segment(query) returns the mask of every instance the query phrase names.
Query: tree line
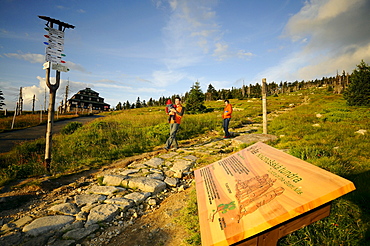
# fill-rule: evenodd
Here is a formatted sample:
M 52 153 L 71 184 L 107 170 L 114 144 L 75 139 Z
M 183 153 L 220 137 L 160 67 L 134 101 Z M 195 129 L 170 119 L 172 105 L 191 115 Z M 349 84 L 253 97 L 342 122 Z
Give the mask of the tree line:
M 344 71 L 340 75 L 339 73 L 335 76 L 307 81 L 299 81 L 289 82 L 287 81 L 278 83 L 274 82 L 267 83 L 267 94 L 268 96 L 294 92 L 305 89 L 317 87 L 323 87 L 327 89 L 327 91 L 337 94 L 343 94 L 349 106 L 359 105 L 370 106 L 370 66 L 363 61 L 362 61 L 353 72 L 352 74 L 349 74 Z M 210 83 L 205 94 L 201 89 L 200 84 L 197 80 L 193 85 L 190 90 L 180 97 L 187 106 L 187 111 L 205 112 L 206 108 L 203 104 L 204 101 L 210 101 L 230 99 L 236 99 L 261 98 L 262 88 L 262 84 L 257 83 L 254 85 L 244 85 L 240 88 L 222 89 L 216 91 L 215 87 Z M 139 108 L 144 107 L 165 105 L 168 99 L 174 100 L 174 98 L 180 95 L 173 95 L 170 97 L 161 97 L 157 100 L 150 98 L 148 102 L 144 101 L 141 101 L 139 96 L 136 102 L 131 104 L 128 100 L 124 103 L 119 102 L 116 107 L 116 110 Z
M 267 83 L 267 94 L 268 96 L 294 92 L 304 89 L 316 87 L 324 87 L 330 92 L 343 95 L 348 105 L 352 106 L 357 105 L 370 106 L 370 66 L 362 60 L 352 74 L 348 74 L 344 70 L 341 75 L 338 72 L 336 76 L 306 81 L 299 81 L 289 82 L 287 81 L 278 83 L 274 82 Z M 216 90 L 212 84 L 209 84 L 205 94 L 201 89 L 200 84 L 197 80 L 191 87 L 190 91 L 186 92 L 182 97 L 177 94 L 167 97 L 163 96 L 156 100 L 151 98 L 146 102 L 144 99 L 142 102 L 139 96 L 135 102 L 131 104 L 128 100 L 125 102 L 120 102 L 116 105 L 115 110 L 121 110 L 165 105 L 168 99 L 174 101 L 175 97 L 180 97 L 187 106 L 187 111 L 201 112 L 205 112 L 206 108 L 202 102 L 209 101 L 231 99 L 236 99 L 261 98 L 262 84 L 257 83 L 254 85 L 244 85 L 240 88 L 222 89 Z M 0 109 L 6 104 L 2 103 L 5 99 L 0 89 Z

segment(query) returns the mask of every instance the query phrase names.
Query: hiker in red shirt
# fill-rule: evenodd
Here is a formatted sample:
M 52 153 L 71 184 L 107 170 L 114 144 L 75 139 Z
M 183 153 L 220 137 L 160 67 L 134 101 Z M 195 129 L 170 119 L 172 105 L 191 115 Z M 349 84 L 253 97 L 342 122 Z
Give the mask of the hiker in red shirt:
M 225 106 L 222 116 L 223 120 L 223 127 L 225 134 L 224 138 L 230 138 L 231 136 L 228 130 L 230 119 L 231 121 L 231 115 L 233 111 L 232 106 L 229 102 L 229 100 L 224 100 Z
M 175 107 L 169 110 L 171 115 L 172 112 L 174 114 L 174 118 L 170 117 L 170 135 L 166 142 L 166 146 L 164 147 L 167 151 L 168 150 L 170 149 L 172 144 L 174 143 L 174 148 L 177 149 L 178 147 L 178 143 L 176 139 L 176 135 L 180 125 L 182 116 L 183 116 L 185 109 L 186 108 L 181 105 L 181 99 L 178 97 L 176 97 L 175 100 Z

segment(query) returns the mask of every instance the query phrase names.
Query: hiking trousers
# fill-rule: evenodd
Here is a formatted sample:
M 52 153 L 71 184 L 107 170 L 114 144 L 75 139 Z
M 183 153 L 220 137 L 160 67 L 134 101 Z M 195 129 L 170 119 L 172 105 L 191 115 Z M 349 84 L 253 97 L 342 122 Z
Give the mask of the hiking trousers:
M 228 132 L 229 125 L 229 121 L 230 123 L 231 118 L 226 118 L 224 119 L 223 120 L 223 127 L 225 134 L 226 137 L 229 137 L 230 135 L 229 130 Z
M 178 143 L 176 137 L 177 132 L 179 128 L 180 124 L 176 123 L 172 123 L 171 125 L 170 123 L 170 135 L 166 142 L 166 148 L 169 149 L 170 149 L 171 145 L 174 144 L 174 148 L 178 148 Z

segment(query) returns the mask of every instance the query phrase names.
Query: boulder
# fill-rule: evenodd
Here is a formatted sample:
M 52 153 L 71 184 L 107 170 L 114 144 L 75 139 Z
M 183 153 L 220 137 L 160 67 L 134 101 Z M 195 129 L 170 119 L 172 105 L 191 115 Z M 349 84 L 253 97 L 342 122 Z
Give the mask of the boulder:
M 141 203 L 151 195 L 151 193 L 149 192 L 134 192 L 129 194 L 123 197 L 130 200 L 132 200 L 135 204 L 139 204 Z
M 146 162 L 144 164 L 150 167 L 157 168 L 161 166 L 164 162 L 164 160 L 162 158 L 156 157 L 154 158 L 153 158 Z
M 166 184 L 162 181 L 145 177 L 137 177 L 135 178 L 129 179 L 129 181 L 128 186 L 133 189 L 137 188 L 145 192 L 157 193 L 162 191 L 166 188 Z
M 149 171 L 153 173 L 163 174 L 162 170 L 153 168 L 152 167 Z
M 188 155 L 188 156 L 183 157 L 184 159 L 194 161 L 194 162 L 199 158 L 197 157 L 192 155 Z
M 16 229 L 20 228 L 31 221 L 32 221 L 32 217 L 28 216 L 25 216 L 19 219 L 8 223 L 3 225 L 1 228 L 2 231 L 7 231 L 5 232 L 12 230 L 12 229 Z
M 192 161 L 180 159 L 179 159 L 175 161 L 173 166 L 171 167 L 171 171 L 175 172 L 173 176 L 176 178 L 182 178 L 184 172 L 185 172 L 189 171 L 192 166 L 194 162 Z
M 114 204 L 102 204 L 104 205 L 99 205 L 91 209 L 86 222 L 85 227 L 87 227 L 93 224 L 95 224 L 99 222 L 110 221 L 114 216 L 118 214 L 119 210 L 119 206 Z
M 120 176 L 121 175 L 126 176 L 130 174 L 138 173 L 140 170 L 141 169 L 125 169 L 127 170 L 119 171 Z
M 72 240 L 70 239 L 75 240 L 77 241 L 82 239 L 93 233 L 100 228 L 98 224 L 93 224 L 85 228 L 77 228 L 70 231 L 69 231 L 62 236 L 63 239 Z
M 354 133 L 365 135 L 367 132 L 367 130 L 363 129 L 361 129 L 357 131 Z
M 104 201 L 107 204 L 115 204 L 119 206 L 123 210 L 125 210 L 133 206 L 134 204 L 134 203 L 131 199 L 123 198 L 111 198 L 113 199 L 108 199 Z
M 107 196 L 111 195 L 116 192 L 117 192 L 121 190 L 114 186 L 104 186 L 94 185 L 96 186 L 92 186 L 88 191 L 87 189 L 87 193 L 99 194 L 103 195 L 107 195 Z
M 174 187 L 176 187 L 178 183 L 178 179 L 177 178 L 167 177 L 166 178 L 164 181 L 167 185 Z
M 249 134 L 247 135 L 243 135 L 236 137 L 232 139 L 233 144 L 237 145 L 244 144 L 249 144 L 257 142 L 264 142 L 277 140 L 277 136 L 268 134 Z
M 162 180 L 162 182 L 165 178 L 162 174 L 156 173 L 151 173 L 153 174 L 149 174 L 145 177 L 153 179 Z
M 109 175 L 105 175 L 102 183 L 105 185 L 110 186 L 127 186 L 127 179 L 126 181 L 127 176 L 119 175 L 115 175 L 111 174 Z
M 49 209 L 49 210 L 60 213 L 66 215 L 74 215 L 78 213 L 80 211 L 75 204 L 69 203 L 64 203 L 56 205 L 55 205 L 50 208 Z
M 173 158 L 175 156 L 179 154 L 175 152 L 169 152 L 165 154 L 162 154 L 161 156 L 162 158 L 167 159 Z
M 30 235 L 35 237 L 44 233 L 46 233 L 50 231 L 51 230 L 58 230 L 64 226 L 73 222 L 76 219 L 72 216 L 62 215 L 57 215 L 55 216 L 48 216 L 39 218 L 35 220 L 28 225 L 25 226 L 22 231 Z
M 83 194 L 79 195 L 76 195 L 75 198 L 75 203 L 80 207 L 86 205 L 92 204 L 97 202 L 102 201 L 106 199 L 106 196 L 98 194 Z

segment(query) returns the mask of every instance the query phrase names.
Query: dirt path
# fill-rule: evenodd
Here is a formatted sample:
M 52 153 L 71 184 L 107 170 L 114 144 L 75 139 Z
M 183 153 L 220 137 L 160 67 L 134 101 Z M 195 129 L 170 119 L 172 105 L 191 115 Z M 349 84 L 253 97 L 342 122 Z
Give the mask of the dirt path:
M 24 129 L 7 132 L 0 133 L 0 153 L 5 153 L 10 151 L 16 144 L 29 140 L 34 140 L 45 136 L 46 132 L 46 125 L 41 125 L 37 126 Z M 84 117 L 80 117 L 66 120 L 58 121 L 54 122 L 53 133 L 57 133 L 67 124 L 71 122 L 75 122 L 86 123 L 98 118 L 102 117 L 104 116 L 94 115 L 92 116 Z

